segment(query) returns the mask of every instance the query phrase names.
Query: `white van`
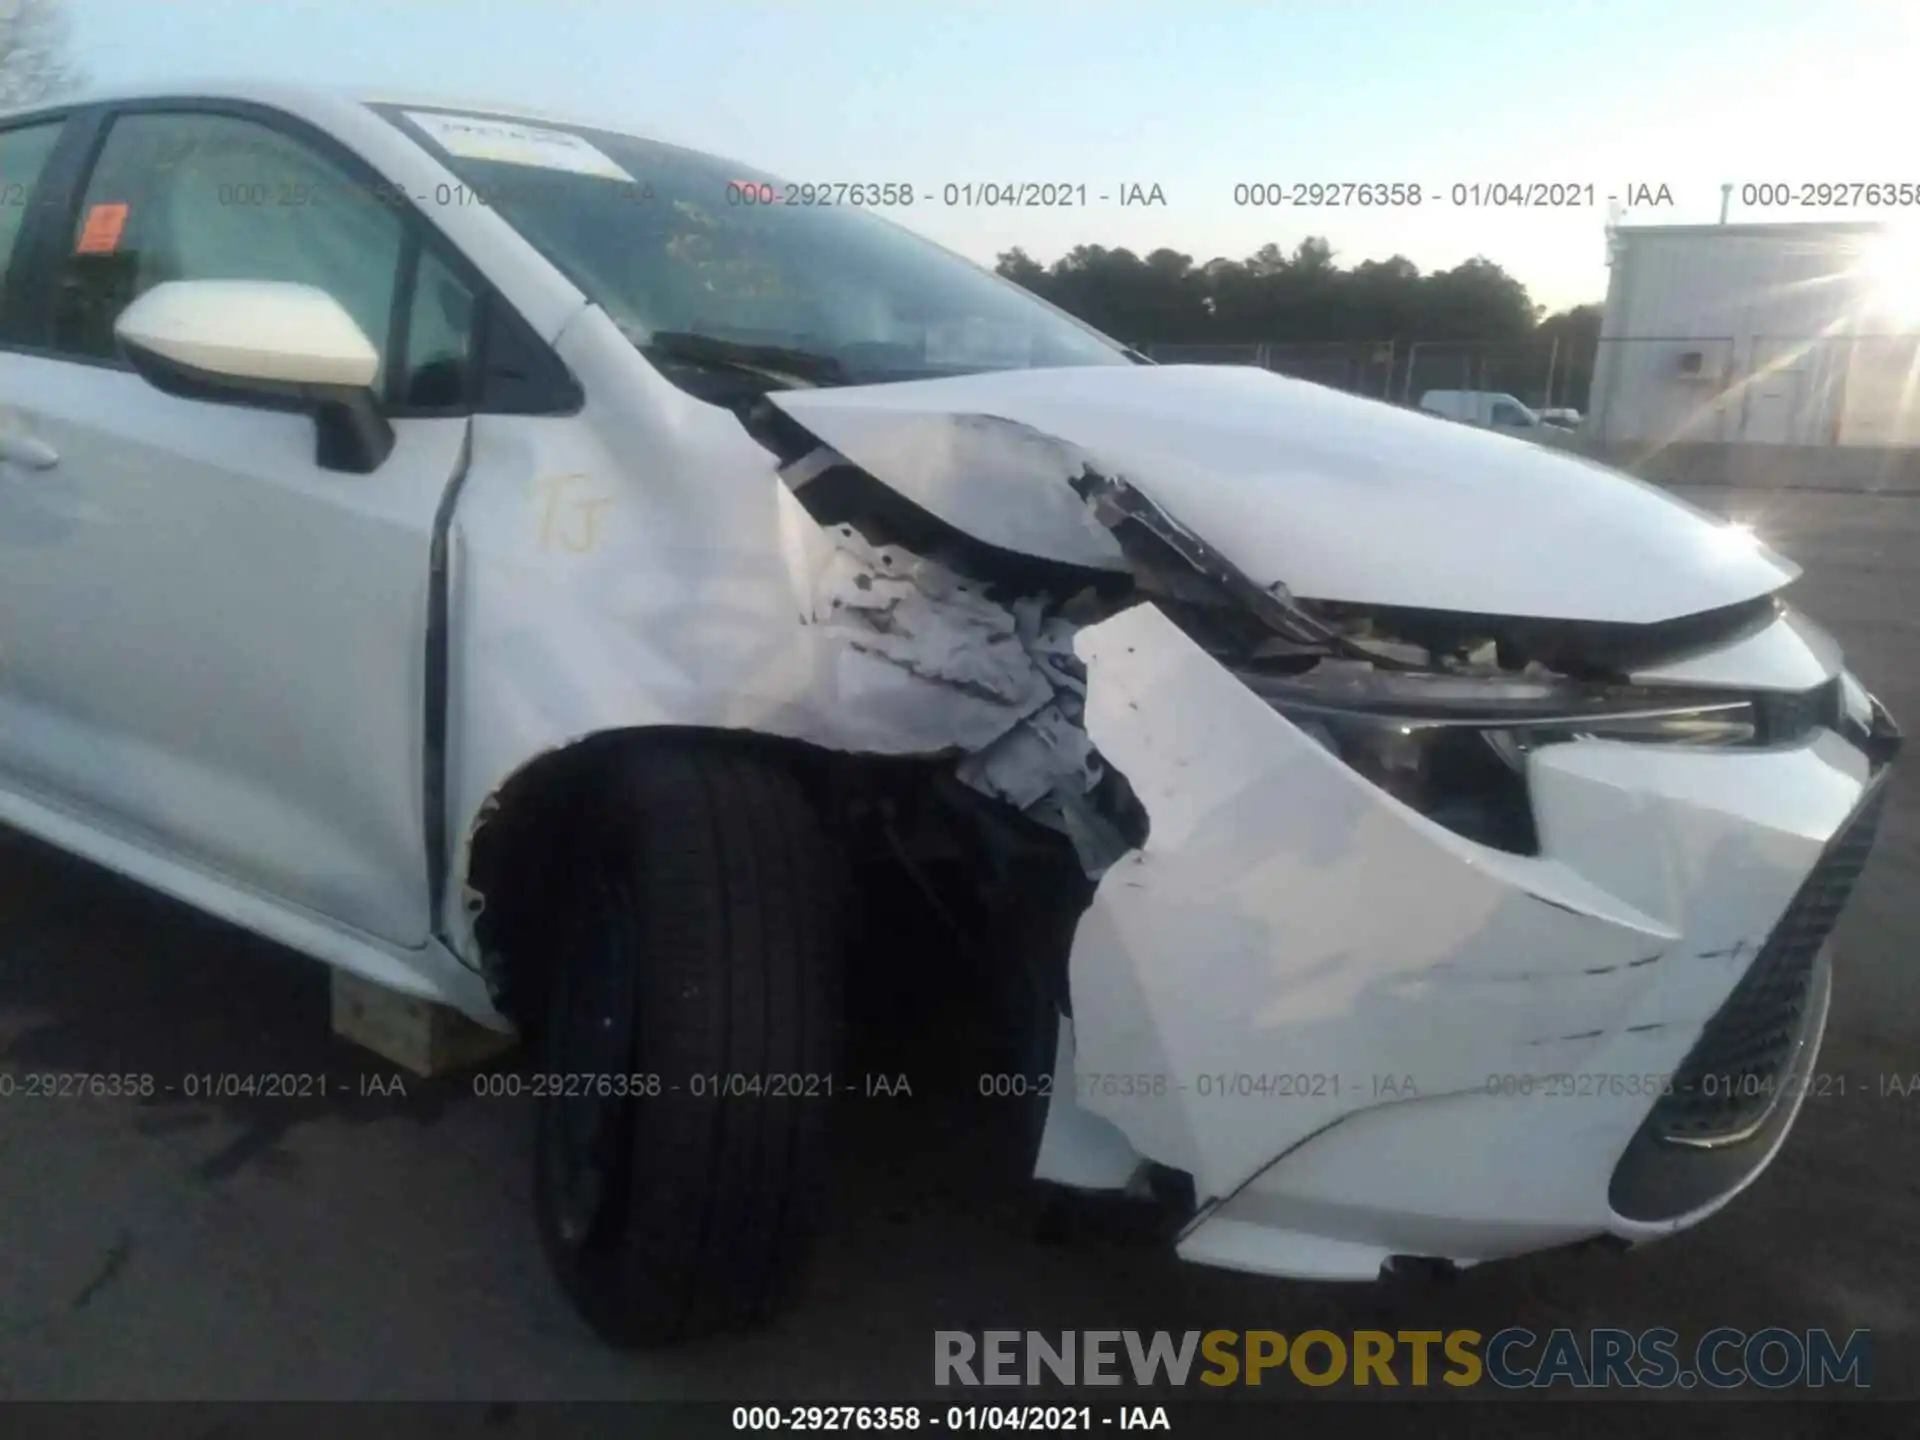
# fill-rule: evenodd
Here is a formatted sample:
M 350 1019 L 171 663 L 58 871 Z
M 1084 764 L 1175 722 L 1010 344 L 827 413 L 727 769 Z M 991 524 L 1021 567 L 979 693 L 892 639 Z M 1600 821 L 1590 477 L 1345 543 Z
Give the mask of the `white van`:
M 1546 424 L 1540 415 L 1508 393 L 1471 390 L 1431 390 L 1421 394 L 1419 409 L 1450 419 L 1504 432 L 1537 432 Z

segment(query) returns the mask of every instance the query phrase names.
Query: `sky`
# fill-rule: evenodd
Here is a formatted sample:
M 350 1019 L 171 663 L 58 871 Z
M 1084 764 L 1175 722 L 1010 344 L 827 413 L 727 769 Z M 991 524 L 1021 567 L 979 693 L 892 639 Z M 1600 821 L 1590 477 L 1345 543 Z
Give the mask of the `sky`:
M 1078 244 L 1177 249 L 1199 262 L 1324 235 L 1341 265 L 1401 253 L 1428 271 L 1483 253 L 1525 282 L 1536 301 L 1555 309 L 1604 297 L 1608 198 L 1667 192 L 1671 202 L 1624 210 L 1622 223 L 1712 223 L 1732 182 L 1731 220 L 1920 217 L 1920 203 L 1904 211 L 1743 205 L 1743 185 L 1920 181 L 1909 115 L 1920 73 L 1920 5 L 1910 0 L 1663 0 L 1516 0 L 1330 0 L 1259 4 L 1251 0 L 972 0 L 67 0 L 75 55 L 98 87 L 210 76 L 301 81 L 555 109 L 729 157 L 795 180 L 911 183 L 923 199 L 891 216 L 983 263 L 1016 244 L 1044 263 Z M 1365 209 L 1236 204 L 1237 185 L 1419 183 L 1423 203 Z M 1084 185 L 1086 204 L 1044 209 L 944 203 L 947 185 Z M 1473 204 L 1470 191 L 1559 183 L 1593 202 L 1549 210 Z M 1131 185 L 1165 204 L 1119 205 Z

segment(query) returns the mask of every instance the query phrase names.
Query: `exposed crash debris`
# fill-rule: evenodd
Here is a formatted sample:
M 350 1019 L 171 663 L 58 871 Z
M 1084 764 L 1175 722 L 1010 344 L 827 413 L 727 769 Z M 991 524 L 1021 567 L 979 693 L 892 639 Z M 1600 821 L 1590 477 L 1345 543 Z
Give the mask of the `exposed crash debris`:
M 1094 463 L 1085 451 L 1030 426 L 984 414 L 937 414 L 860 410 L 835 415 L 831 443 L 792 461 L 782 473 L 789 487 L 797 491 L 838 461 L 856 467 L 943 524 L 1007 553 L 1088 569 L 1123 571 L 1129 568 L 1114 537 L 1094 518 L 1070 484 Z M 832 392 L 812 392 L 817 403 L 831 404 Z
M 983 414 L 938 415 L 886 411 L 835 415 L 836 444 L 803 449 L 780 470 L 795 494 L 825 478 L 866 482 L 851 505 L 829 502 L 816 487 L 805 503 L 826 524 L 853 516 L 865 533 L 903 542 L 909 552 L 938 549 L 971 574 L 1011 591 L 1057 581 L 1056 594 L 1072 591 L 1093 572 L 1110 571 L 1102 585 L 1108 604 L 1088 609 L 1078 623 L 1094 623 L 1143 598 L 1155 602 L 1211 654 L 1237 668 L 1297 670 L 1335 658 L 1382 670 L 1539 673 L 1543 653 L 1568 669 L 1582 669 L 1578 647 L 1587 638 L 1605 651 L 1604 627 L 1517 625 L 1488 617 L 1415 611 L 1390 612 L 1297 600 L 1283 582 L 1260 584 L 1125 475 L 1076 446 L 1016 421 Z M 1052 571 L 1008 568 L 1015 556 L 1053 562 Z M 900 499 L 938 530 L 902 521 Z M 1089 528 L 1103 541 L 1088 545 Z
M 1101 472 L 1082 452 L 1063 449 L 1024 427 L 972 415 L 939 431 L 938 466 L 922 459 L 910 511 L 947 497 L 962 459 L 1017 461 L 1049 471 L 1045 482 L 1113 540 L 1126 571 L 1089 582 L 1087 570 L 1056 558 L 1011 571 L 996 563 L 1006 547 L 953 544 L 942 526 L 929 529 L 897 509 L 867 509 L 845 482 L 864 473 L 842 450 L 824 444 L 803 449 L 780 470 L 783 481 L 809 508 L 855 497 L 850 521 L 842 508 L 825 532 L 833 550 L 815 576 L 811 622 L 840 630 L 850 652 L 882 661 L 936 687 L 933 732 L 946 734 L 961 757 L 953 773 L 967 788 L 1013 808 L 1068 838 L 1086 874 L 1096 879 L 1129 850 L 1129 796 L 1101 792 L 1111 772 L 1085 730 L 1086 671 L 1073 646 L 1078 632 L 1146 599 L 1158 605 L 1201 646 L 1258 690 L 1263 676 L 1283 675 L 1318 686 L 1351 672 L 1497 669 L 1498 647 L 1478 635 L 1453 636 L 1444 648 L 1429 648 L 1383 631 L 1366 615 L 1349 613 L 1323 618 L 1276 586 L 1261 587 L 1125 479 Z M 887 448 L 869 428 L 853 437 L 870 450 Z M 918 544 L 883 543 L 905 533 Z
M 1024 810 L 1035 804 L 1058 785 L 1067 784 L 1083 795 L 1099 779 L 1099 762 L 1083 729 L 1056 703 L 1050 703 L 985 749 L 964 759 L 956 771 L 963 783 Z
M 987 598 L 982 588 L 935 561 L 894 547 L 871 547 L 850 527 L 841 527 L 817 597 L 814 621 L 849 626 L 851 648 L 894 664 L 981 707 L 979 719 L 966 723 L 958 742 L 966 749 L 978 748 L 1048 702 L 1054 689 L 1028 650 L 1011 611 Z
M 1080 722 L 1086 691 L 1084 667 L 1073 652 L 1072 641 L 1079 626 L 1062 616 L 1046 616 L 1047 600 L 1023 597 L 1010 605 L 1019 639 L 1034 667 L 1052 687 L 1054 698 L 989 748 L 967 758 L 958 771 L 964 783 L 1026 810 L 1063 782 L 1078 795 L 1088 793 L 1100 780 L 1100 764 Z
M 1019 809 L 1068 836 L 1091 875 L 1096 875 L 1127 849 L 1118 827 L 1089 800 L 1107 773 L 1084 730 L 1085 673 L 1072 645 L 1080 624 L 1070 616 L 1076 605 L 1057 606 L 1049 596 L 1024 596 L 1003 604 L 990 597 L 987 587 L 928 557 L 894 546 L 872 544 L 848 524 L 833 530 L 834 551 L 815 592 L 813 623 L 839 629 L 851 650 L 899 667 L 941 689 L 956 748 L 964 752 L 955 774 L 967 787 Z
M 967 573 L 1015 592 L 1076 593 L 1096 578 L 1108 603 L 1081 615 L 1080 624 L 1109 617 L 1131 600 L 1146 598 L 1161 604 L 1212 653 L 1241 662 L 1345 656 L 1389 669 L 1425 669 L 1437 659 L 1429 649 L 1380 632 L 1363 616 L 1329 617 L 1294 599 L 1284 584 L 1255 581 L 1127 478 L 1079 448 L 1019 422 L 978 414 L 932 415 L 881 412 L 835 416 L 836 445 L 794 445 L 780 476 L 824 525 L 855 521 L 864 535 L 898 543 L 912 553 L 949 553 Z M 858 482 L 850 505 L 825 498 L 817 484 L 827 476 Z M 1053 563 L 1050 568 L 1008 567 L 1015 559 Z
M 1069 838 L 1086 874 L 1097 879 L 1130 848 L 1132 793 L 1086 732 L 1087 672 L 1074 652 L 1076 636 L 1147 603 L 1304 734 L 1397 798 L 1458 835 L 1512 855 L 1540 852 L 1525 776 L 1527 751 L 1542 740 L 1591 732 L 1604 711 L 1608 733 L 1782 740 L 1806 730 L 1733 700 L 1676 718 L 1623 718 L 1622 711 L 1676 701 L 1634 691 L 1631 672 L 1748 632 L 1781 649 L 1778 635 L 1753 631 L 1777 610 L 1769 597 L 1653 626 L 1580 619 L 1551 620 L 1296 598 L 1283 581 L 1259 579 L 1161 503 L 1120 464 L 1027 424 L 986 414 L 927 414 L 911 408 L 841 411 L 825 398 L 796 430 L 788 416 L 764 433 L 787 458 L 780 476 L 836 547 L 816 586 L 814 622 L 849 626 L 848 646 L 940 687 L 922 731 L 951 737 L 958 781 Z M 1458 725 L 1460 706 L 1479 705 L 1474 725 Z M 1494 724 L 1504 716 L 1531 728 Z

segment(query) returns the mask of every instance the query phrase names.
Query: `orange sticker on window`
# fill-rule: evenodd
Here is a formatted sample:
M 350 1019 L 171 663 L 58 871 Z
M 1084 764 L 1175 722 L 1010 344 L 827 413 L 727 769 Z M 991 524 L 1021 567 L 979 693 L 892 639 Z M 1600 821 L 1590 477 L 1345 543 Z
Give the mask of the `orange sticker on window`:
M 76 254 L 111 254 L 117 249 L 128 217 L 129 205 L 125 203 L 106 203 L 93 205 L 88 211 L 76 249 Z

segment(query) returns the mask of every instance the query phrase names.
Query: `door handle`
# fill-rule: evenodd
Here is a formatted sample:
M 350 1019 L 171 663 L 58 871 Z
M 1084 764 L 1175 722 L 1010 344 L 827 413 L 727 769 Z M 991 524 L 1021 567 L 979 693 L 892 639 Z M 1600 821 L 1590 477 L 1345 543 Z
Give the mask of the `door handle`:
M 25 436 L 0 433 L 0 462 L 8 462 L 31 470 L 47 470 L 58 464 L 59 456 L 55 450 L 40 440 Z

